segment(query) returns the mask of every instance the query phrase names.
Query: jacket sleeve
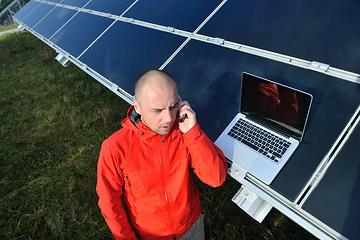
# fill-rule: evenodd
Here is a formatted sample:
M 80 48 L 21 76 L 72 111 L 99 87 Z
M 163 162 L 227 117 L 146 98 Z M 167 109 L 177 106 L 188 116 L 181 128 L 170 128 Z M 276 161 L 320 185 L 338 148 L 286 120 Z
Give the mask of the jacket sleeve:
M 125 211 L 122 204 L 121 198 L 123 193 L 122 188 L 124 180 L 122 171 L 119 167 L 119 160 L 122 156 L 121 151 L 117 150 L 117 151 L 106 141 L 104 141 L 100 153 L 97 172 L 97 183 L 96 190 L 99 197 L 99 201 L 98 204 L 101 210 L 103 216 L 115 239 L 136 239 L 135 234 L 130 225 Z
M 191 158 L 190 163 L 190 167 L 192 167 L 197 176 L 205 183 L 213 187 L 217 187 L 221 185 L 225 181 L 227 173 L 227 163 L 224 155 L 220 149 L 204 134 L 200 128 L 198 122 L 194 127 L 184 134 L 183 133 L 184 140 L 189 152 Z

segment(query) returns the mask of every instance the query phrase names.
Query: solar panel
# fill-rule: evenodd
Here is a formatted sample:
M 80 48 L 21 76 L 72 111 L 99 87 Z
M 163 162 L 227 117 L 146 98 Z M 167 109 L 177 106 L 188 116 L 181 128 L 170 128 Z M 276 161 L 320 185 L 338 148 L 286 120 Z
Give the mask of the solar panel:
M 130 7 L 135 1 L 136 0 L 120 0 L 122 1 L 116 0 L 92 0 L 88 5 L 87 3 L 86 8 L 89 9 L 102 12 L 104 13 L 108 13 L 116 15 L 123 15 L 121 14 Z
M 199 0 L 195 1 L 191 0 L 175 0 L 171 1 L 163 0 L 154 0 L 150 1 L 139 1 L 123 16 L 147 22 L 153 23 L 165 26 L 169 26 L 187 31 L 193 32 L 209 15 L 221 2 L 221 0 Z
M 347 70 L 359 73 L 360 69 L 358 62 L 360 51 L 357 39 L 360 34 L 360 27 L 358 14 L 360 7 L 360 2 L 355 0 L 346 1 L 346 2 L 319 0 L 321 1 L 299 1 L 295 3 L 291 1 L 282 0 L 266 1 L 259 3 L 259 1 L 228 1 L 211 19 L 198 33 L 221 38 L 231 41 L 297 57 L 326 63 Z
M 71 54 L 72 56 L 77 57 L 111 24 L 115 20 L 87 13 L 79 12 L 58 32 L 52 37 L 51 36 L 51 41 L 57 45 L 62 49 L 67 52 Z
M 75 0 L 77 1 L 71 0 L 62 0 L 60 3 L 60 4 L 67 5 L 75 7 L 79 7 L 81 8 L 85 6 L 86 6 L 87 3 L 92 1 L 90 0 Z
M 46 4 L 41 3 L 32 10 L 34 11 L 29 12 L 29 14 L 23 18 L 22 22 L 29 27 L 32 28 L 50 11 L 54 8 L 54 6 Z
M 34 31 L 38 33 L 44 37 L 48 39 L 56 33 L 67 21 L 77 13 L 77 11 L 60 7 L 55 7 L 44 19 L 35 26 Z
M 47 0 L 47 2 L 57 3 L 61 3 L 63 1 L 61 0 Z
M 140 26 L 130 24 L 122 22 L 117 22 L 78 59 L 109 80 L 115 83 L 128 93 L 134 95 L 134 87 L 135 81 L 139 76 L 139 72 L 144 72 L 150 69 L 159 68 L 185 40 L 183 37 L 169 34 L 165 32 L 158 31 Z
M 360 209 L 359 205 L 360 195 L 358 190 L 360 187 L 360 179 L 359 174 L 360 166 L 359 157 L 360 127 L 357 125 L 344 146 L 336 157 L 333 163 L 329 168 L 327 173 L 316 188 L 311 194 L 303 206 L 304 209 L 321 220 L 327 223 L 333 228 L 344 235 L 349 239 L 360 239 L 360 230 L 358 227 L 360 224 L 359 213 L 360 215 Z
M 35 10 L 38 5 L 40 5 L 40 3 L 32 0 L 33 1 L 28 2 L 22 9 L 15 14 L 17 15 L 15 15 L 18 20 L 21 21 L 30 13 Z M 24 22 L 21 23 L 24 24 Z
M 198 120 L 203 129 L 212 140 L 216 138 L 239 109 L 241 74 L 246 71 L 310 93 L 314 96 L 313 103 L 303 141 L 294 155 L 271 185 L 272 190 L 295 205 L 300 201 L 316 169 L 341 141 L 349 121 L 360 104 L 360 69 L 358 63 L 360 52 L 358 41 L 360 30 L 358 15 L 360 2 L 355 0 L 345 1 L 300 1 L 296 2 L 283 0 L 267 1 L 201 0 L 176 0 L 172 1 L 160 0 L 76 0 L 54 0 L 48 1 L 32 0 L 14 16 L 16 21 L 57 51 L 60 55 L 56 58 L 63 64 L 70 60 L 125 100 L 131 103 L 135 81 L 140 74 L 150 69 L 164 69 L 176 78 L 182 98 L 188 100 L 197 113 Z M 356 236 L 355 228 L 346 229 L 340 226 L 347 221 L 345 214 L 327 216 L 326 209 L 329 205 L 318 206 L 329 196 L 326 192 L 338 171 L 347 171 L 354 176 L 357 172 L 335 164 L 333 172 L 329 170 L 329 180 L 325 179 L 304 204 L 306 211 L 328 224 L 341 234 Z M 360 190 L 345 189 L 349 199 L 359 198 Z M 344 161 L 352 156 L 346 154 L 338 156 Z M 357 180 L 353 177 L 346 185 L 357 184 Z M 358 222 L 358 215 L 351 215 L 351 221 Z M 351 141 L 359 142 L 358 137 L 352 137 Z M 301 206 L 297 204 L 297 211 L 302 211 Z M 347 209 L 339 208 L 341 212 Z M 334 217 L 339 217 L 334 223 Z

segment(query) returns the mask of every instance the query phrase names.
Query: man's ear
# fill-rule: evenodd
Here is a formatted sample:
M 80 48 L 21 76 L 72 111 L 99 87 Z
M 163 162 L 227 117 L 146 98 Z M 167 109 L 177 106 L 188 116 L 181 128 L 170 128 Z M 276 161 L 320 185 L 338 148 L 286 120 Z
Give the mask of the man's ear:
M 138 101 L 134 98 L 133 100 L 133 104 L 135 109 L 137 113 L 141 115 L 141 112 L 140 107 Z

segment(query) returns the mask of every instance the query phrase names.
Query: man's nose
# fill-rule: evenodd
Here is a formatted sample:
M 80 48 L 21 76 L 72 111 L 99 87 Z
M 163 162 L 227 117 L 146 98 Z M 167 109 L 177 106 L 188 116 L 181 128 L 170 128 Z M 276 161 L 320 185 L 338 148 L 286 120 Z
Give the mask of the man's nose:
M 171 112 L 172 111 L 167 110 L 163 111 L 164 113 L 163 118 L 165 122 L 169 123 L 173 121 L 173 117 Z

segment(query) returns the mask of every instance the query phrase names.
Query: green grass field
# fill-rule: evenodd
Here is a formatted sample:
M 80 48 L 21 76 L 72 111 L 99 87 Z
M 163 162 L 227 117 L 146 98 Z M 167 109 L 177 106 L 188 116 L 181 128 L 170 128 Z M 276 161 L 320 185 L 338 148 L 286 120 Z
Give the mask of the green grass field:
M 7 26 L 3 25 L 0 25 L 0 32 L 2 32 L 8 30 L 16 29 L 17 27 L 17 25 L 5 25 Z
M 0 87 L 1 93 L 0 130 L 0 239 L 113 239 L 97 205 L 98 198 L 95 191 L 97 159 L 102 141 L 119 129 L 129 105 L 78 68 L 73 65 L 63 68 L 55 59 L 56 53 L 50 48 L 31 34 L 21 32 L 0 37 Z M 206 213 L 205 224 L 207 239 L 316 239 L 279 212 L 273 209 L 261 225 L 232 203 L 231 199 L 240 187 L 239 183 L 229 177 L 222 187 L 214 189 L 203 184 L 196 179 L 201 196 L 203 209 Z

